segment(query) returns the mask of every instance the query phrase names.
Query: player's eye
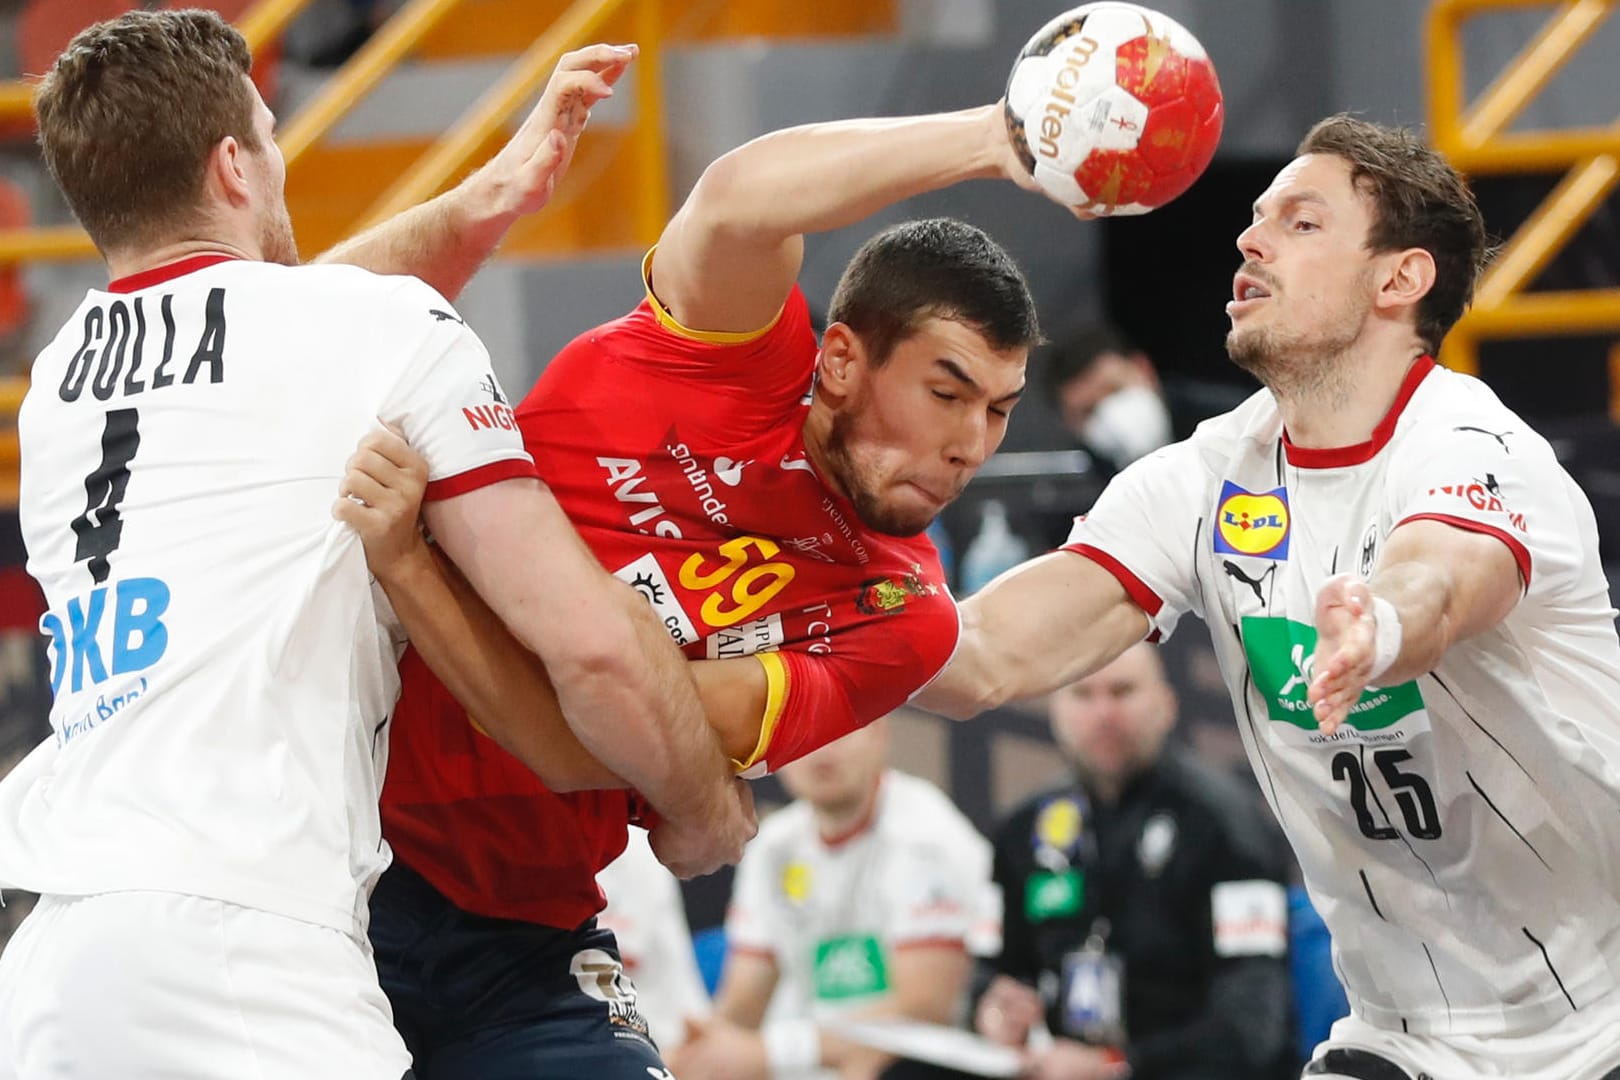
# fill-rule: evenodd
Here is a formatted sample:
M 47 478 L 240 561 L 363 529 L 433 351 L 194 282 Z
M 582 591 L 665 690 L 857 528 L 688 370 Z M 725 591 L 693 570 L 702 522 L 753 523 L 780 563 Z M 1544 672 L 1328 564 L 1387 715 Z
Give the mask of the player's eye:
M 1316 222 L 1305 219 L 1297 219 L 1293 224 L 1294 231 L 1307 232 L 1314 231 L 1320 227 Z
M 957 395 L 934 388 L 931 392 L 935 398 L 944 401 L 954 401 L 958 400 Z

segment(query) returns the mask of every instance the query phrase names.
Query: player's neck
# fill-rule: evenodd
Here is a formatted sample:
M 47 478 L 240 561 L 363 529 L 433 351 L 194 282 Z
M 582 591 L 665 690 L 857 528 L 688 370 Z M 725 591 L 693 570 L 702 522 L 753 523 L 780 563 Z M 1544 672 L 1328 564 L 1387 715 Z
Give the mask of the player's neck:
M 836 847 L 862 834 L 870 827 L 875 816 L 879 794 L 882 786 L 881 773 L 862 798 L 845 803 L 813 806 L 818 833 L 823 843 L 830 847 Z
M 1367 442 L 1392 407 L 1413 362 L 1421 352 L 1402 349 L 1342 354 L 1325 363 L 1319 376 L 1290 385 L 1277 385 L 1272 388 L 1290 443 L 1301 448 L 1328 449 L 1353 446 Z
M 257 248 L 228 240 L 218 239 L 190 238 L 147 248 L 110 252 L 106 256 L 109 278 L 114 281 L 199 255 L 216 254 L 247 260 L 258 260 L 261 256 Z

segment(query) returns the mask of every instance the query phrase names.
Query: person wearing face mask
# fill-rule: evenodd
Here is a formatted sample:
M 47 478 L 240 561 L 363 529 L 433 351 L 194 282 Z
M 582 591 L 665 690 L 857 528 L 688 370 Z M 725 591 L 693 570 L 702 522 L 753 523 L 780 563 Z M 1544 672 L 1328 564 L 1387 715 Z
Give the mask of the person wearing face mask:
M 1157 371 L 1148 355 L 1114 326 L 1100 323 L 1056 344 L 1049 354 L 1049 383 L 1052 399 L 1067 430 L 1119 470 L 1175 438 L 1172 418 Z

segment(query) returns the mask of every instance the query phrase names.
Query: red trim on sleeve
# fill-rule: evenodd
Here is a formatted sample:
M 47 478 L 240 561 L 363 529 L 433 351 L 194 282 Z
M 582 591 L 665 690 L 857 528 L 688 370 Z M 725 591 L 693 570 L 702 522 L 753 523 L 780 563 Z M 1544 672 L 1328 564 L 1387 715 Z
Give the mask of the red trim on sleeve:
M 1322 469 L 1352 466 L 1367 462 L 1388 444 L 1393 436 L 1399 417 L 1423 380 L 1437 366 L 1432 358 L 1425 355 L 1418 358 L 1409 369 L 1390 408 L 1374 429 L 1369 440 L 1352 446 L 1328 448 L 1303 448 L 1292 444 L 1285 428 L 1282 438 L 1286 458 L 1290 464 L 1302 468 Z
M 956 950 L 965 950 L 965 940 L 960 937 L 935 936 L 895 942 L 892 946 L 895 952 L 918 948 L 948 948 Z
M 1528 590 L 1532 577 L 1532 564 L 1530 554 L 1522 541 L 1499 527 L 1467 518 L 1440 513 L 1424 512 L 1408 516 L 1396 524 L 1395 529 L 1409 522 L 1421 520 L 1434 520 L 1467 531 L 1492 536 L 1508 547 L 1518 566 L 1524 588 Z
M 46 609 L 43 595 L 35 581 L 21 566 L 0 567 L 0 630 L 36 631 L 39 619 Z
M 526 458 L 510 458 L 488 464 L 430 482 L 425 489 L 424 501 L 437 501 L 461 495 L 504 480 L 518 478 L 539 478 L 532 461 Z
M 153 286 L 220 263 L 237 260 L 236 256 L 220 253 L 207 253 L 192 256 L 116 279 L 108 283 L 107 291 L 115 293 L 130 293 Z
M 1062 549 L 1091 559 L 1118 579 L 1132 600 L 1149 616 L 1156 616 L 1163 606 L 1163 600 L 1146 584 L 1112 555 L 1090 544 L 1079 543 L 1064 545 Z

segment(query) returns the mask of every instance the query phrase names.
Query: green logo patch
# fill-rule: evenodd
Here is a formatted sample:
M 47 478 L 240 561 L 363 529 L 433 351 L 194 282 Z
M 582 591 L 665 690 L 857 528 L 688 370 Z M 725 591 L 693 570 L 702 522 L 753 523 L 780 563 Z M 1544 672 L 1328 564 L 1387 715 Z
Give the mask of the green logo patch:
M 1314 627 L 1284 618 L 1250 616 L 1242 618 L 1242 639 L 1255 685 L 1265 699 L 1270 719 L 1313 732 L 1318 727 L 1306 698 L 1313 671 L 1317 634 Z M 1422 696 L 1414 680 L 1396 686 L 1365 689 L 1351 710 L 1347 723 L 1363 733 L 1386 728 L 1424 708 Z
M 1084 879 L 1077 870 L 1069 869 L 1059 872 L 1035 872 L 1026 879 L 1024 902 L 1025 914 L 1028 922 L 1035 923 L 1078 914 L 1084 902 Z
M 869 935 L 845 935 L 820 942 L 817 946 L 814 967 L 815 997 L 825 1001 L 837 1001 L 885 993 L 889 987 L 883 951 L 876 937 Z

